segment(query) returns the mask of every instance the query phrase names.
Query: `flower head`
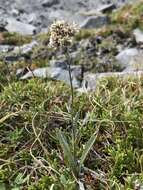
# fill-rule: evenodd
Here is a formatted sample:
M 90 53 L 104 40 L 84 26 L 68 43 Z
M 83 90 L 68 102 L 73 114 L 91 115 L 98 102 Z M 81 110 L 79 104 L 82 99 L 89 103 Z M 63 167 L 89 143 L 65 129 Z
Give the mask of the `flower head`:
M 66 46 L 70 44 L 71 44 L 73 36 L 78 32 L 78 30 L 75 24 L 69 24 L 68 22 L 61 20 L 63 21 L 56 21 L 51 25 L 50 30 L 50 40 L 49 45 L 52 47 L 56 48 Z

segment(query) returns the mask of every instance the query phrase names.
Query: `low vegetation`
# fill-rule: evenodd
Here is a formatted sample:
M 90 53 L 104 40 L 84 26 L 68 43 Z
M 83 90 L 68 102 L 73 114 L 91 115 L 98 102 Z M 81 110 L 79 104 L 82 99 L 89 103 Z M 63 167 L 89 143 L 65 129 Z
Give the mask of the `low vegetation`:
M 86 144 L 92 135 L 96 132 L 95 142 L 88 154 L 80 170 L 80 176 L 76 179 L 71 168 L 67 163 L 67 159 L 58 139 L 58 132 L 61 131 L 70 147 L 71 124 L 69 107 L 70 101 L 70 88 L 62 82 L 53 81 L 46 79 L 39 79 L 33 78 L 30 80 L 21 81 L 16 78 L 14 74 L 15 70 L 23 65 L 27 67 L 26 62 L 21 62 L 11 66 L 1 61 L 0 64 L 0 190 L 77 190 L 78 183 L 81 187 L 83 183 L 87 189 L 112 190 L 141 190 L 143 187 L 143 94 L 143 78 L 137 79 L 131 78 L 127 81 L 114 78 L 105 79 L 101 80 L 95 92 L 91 92 L 87 94 L 80 94 L 74 90 L 74 102 L 73 113 L 75 117 L 76 133 L 76 153 L 79 161 L 85 148 Z M 139 5 L 125 7 L 111 15 L 112 21 L 110 28 L 104 28 L 99 31 L 104 37 L 115 32 L 115 27 L 118 23 L 122 29 L 124 34 L 124 27 L 128 25 L 128 30 L 131 32 L 135 25 L 142 28 L 141 12 L 142 10 L 142 3 Z M 42 52 L 43 48 L 47 43 L 47 37 L 39 35 L 37 39 L 42 41 L 43 46 L 36 49 L 32 52 L 33 60 L 33 67 L 45 66 L 49 57 L 43 57 L 40 62 L 35 56 Z M 76 41 L 91 37 L 91 31 L 82 31 L 80 36 L 76 36 Z M 18 38 L 17 43 L 15 40 L 14 45 L 23 44 L 23 39 L 21 43 Z M 105 40 L 100 46 L 109 46 Z M 111 52 L 114 48 L 111 43 Z M 126 17 L 122 19 L 125 13 Z M 96 35 L 96 31 L 92 31 Z M 10 39 L 14 37 L 9 36 Z M 127 13 L 131 16 L 126 15 Z
M 19 81 L 12 79 L 11 83 L 6 82 L 4 86 L 1 84 L 0 105 L 0 129 L 1 133 L 0 156 L 0 187 L 7 190 L 15 189 L 44 190 L 52 188 L 55 189 L 76 189 L 76 182 L 72 175 L 70 168 L 67 168 L 64 160 L 63 153 L 56 136 L 57 130 L 61 129 L 68 139 L 70 116 L 68 112 L 68 104 L 70 92 L 68 87 L 59 82 L 35 79 L 28 81 Z M 84 174 L 81 178 L 88 188 L 95 189 L 133 189 L 138 185 L 142 186 L 143 180 L 143 136 L 142 123 L 143 85 L 142 80 L 131 79 L 130 81 L 121 81 L 116 79 L 102 80 L 95 93 L 79 95 L 75 93 L 76 97 L 75 101 L 74 112 L 78 117 L 76 125 L 78 131 L 76 140 L 78 147 L 77 152 L 79 157 L 84 149 L 84 145 L 93 133 L 99 128 L 99 130 L 96 141 L 87 158 L 84 165 Z

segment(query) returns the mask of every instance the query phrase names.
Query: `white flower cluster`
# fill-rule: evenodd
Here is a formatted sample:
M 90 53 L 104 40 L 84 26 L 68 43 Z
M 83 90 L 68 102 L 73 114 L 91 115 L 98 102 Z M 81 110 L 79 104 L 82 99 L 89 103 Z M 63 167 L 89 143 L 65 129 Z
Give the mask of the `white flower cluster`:
M 71 24 L 67 22 L 62 20 L 63 21 L 56 21 L 51 25 L 50 30 L 50 40 L 49 45 L 52 47 L 56 48 L 65 46 L 69 45 L 72 41 L 73 36 L 78 32 L 78 30 L 76 24 Z

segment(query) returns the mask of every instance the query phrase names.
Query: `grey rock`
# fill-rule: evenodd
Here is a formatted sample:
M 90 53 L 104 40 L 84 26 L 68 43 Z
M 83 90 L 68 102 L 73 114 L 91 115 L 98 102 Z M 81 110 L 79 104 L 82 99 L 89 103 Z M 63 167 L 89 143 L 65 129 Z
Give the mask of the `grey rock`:
M 134 48 L 129 48 L 131 49 L 126 49 L 121 51 L 116 57 L 116 59 L 118 62 L 119 63 L 120 63 L 123 68 L 127 68 L 130 64 L 130 63 L 135 57 L 139 55 L 139 53 L 138 49 Z
M 7 21 L 5 19 L 1 18 L 0 19 L 0 32 L 6 31 L 5 26 L 7 25 Z
M 134 35 L 137 43 L 143 43 L 143 32 L 139 29 L 135 29 L 133 32 Z
M 0 45 L 0 53 L 6 53 L 13 50 L 14 48 L 14 46 L 4 45 Z
M 36 31 L 36 27 L 30 24 L 23 23 L 19 21 L 15 20 L 17 19 L 12 18 L 8 18 L 7 21 L 7 25 L 5 27 L 6 30 L 10 32 L 14 32 L 24 35 L 33 35 Z
M 68 65 L 67 60 L 66 60 L 64 55 L 61 55 L 61 59 L 57 59 L 56 61 L 56 59 L 50 60 L 49 64 L 50 66 L 50 67 L 54 68 L 54 67 L 56 68 L 60 68 L 66 70 L 70 69 L 69 68 Z M 71 65 L 71 71 L 75 73 L 74 74 L 77 78 L 80 74 L 81 76 L 81 66 L 79 65 Z M 73 53 L 75 52 L 71 53 L 70 57 L 71 57 L 72 64 L 74 64 L 74 60 L 78 57 L 75 56 L 78 55 Z
M 140 51 L 137 56 L 136 56 L 131 60 L 129 65 L 128 65 L 124 71 L 140 71 L 138 70 L 143 71 L 143 52 L 141 51 Z
M 67 64 L 65 59 L 61 59 L 59 60 L 51 60 L 49 63 L 50 66 L 53 67 L 58 67 L 64 69 L 68 68 L 67 67 Z
M 17 69 L 16 74 L 17 77 L 21 76 L 23 74 L 24 70 L 24 68 L 19 68 L 21 69 Z
M 13 53 L 27 54 L 32 51 L 33 48 L 37 46 L 38 46 L 38 42 L 36 41 L 32 41 L 32 42 L 28 44 L 24 44 L 24 45 L 19 47 L 15 47 Z
M 77 65 L 72 65 L 71 68 L 71 70 L 73 74 L 77 79 L 81 80 L 82 78 L 82 70 L 81 66 Z
M 106 4 L 99 7 L 97 10 L 99 12 L 105 13 L 113 10 L 116 9 L 116 5 L 113 3 L 109 3 L 111 4 Z
M 20 56 L 18 55 L 7 55 L 7 57 L 6 55 L 4 59 L 5 61 L 5 62 L 10 64 L 20 60 Z
M 69 72 L 66 70 L 62 70 L 56 77 L 52 77 L 57 80 L 66 82 L 69 86 L 70 84 Z M 75 88 L 79 88 L 80 87 L 80 83 L 76 78 L 72 72 L 72 79 L 73 87 Z
M 86 74 L 83 81 L 82 88 L 79 88 L 78 91 L 81 92 L 95 91 L 98 84 L 99 86 L 100 80 L 105 79 L 107 79 L 111 77 L 115 77 L 121 79 L 138 78 L 142 77 L 143 75 L 143 71 L 136 71 L 138 72 L 132 71 L 128 71 L 130 72 L 114 72 L 104 73 L 96 74 L 90 73 Z
M 13 63 L 12 64 L 17 61 L 24 60 L 25 56 L 28 55 L 29 55 L 29 54 L 36 45 L 37 47 L 38 43 L 36 41 L 32 41 L 32 42 L 28 44 L 23 44 L 25 45 L 18 47 L 17 45 L 16 47 L 12 46 L 0 46 L 0 52 L 4 53 L 3 57 L 4 57 L 5 62 L 9 63 L 9 64 Z M 4 54 L 7 53 L 10 52 L 9 54 Z
M 103 26 L 109 23 L 109 19 L 108 16 L 104 15 L 99 15 L 101 16 L 93 16 L 89 17 L 82 23 L 80 27 L 86 29 L 98 28 Z
M 21 77 L 25 74 L 27 73 L 28 69 L 26 68 L 19 68 L 21 69 L 17 69 L 16 73 L 16 77 L 19 79 Z
M 31 72 L 32 71 L 27 72 L 24 76 L 21 77 L 21 79 L 27 79 L 33 77 L 34 74 L 35 77 L 44 78 L 54 78 L 55 77 L 60 73 L 62 69 L 58 68 L 57 69 L 53 68 L 46 67 L 42 68 L 38 68 Z
M 35 20 L 37 20 L 37 15 L 34 13 L 32 13 L 28 15 L 28 23 L 30 24 L 34 23 Z
M 42 6 L 45 7 L 50 7 L 59 3 L 59 0 L 45 0 L 42 2 Z
M 34 77 L 47 78 L 53 79 L 59 81 L 63 81 L 68 84 L 70 85 L 70 83 L 69 72 L 66 70 L 60 68 L 44 67 L 46 68 L 41 68 L 35 69 L 35 70 L 31 72 L 32 71 L 27 72 L 25 75 L 20 78 L 21 79 L 23 80 L 26 79 L 33 77 L 34 74 Z M 72 72 L 72 78 L 73 86 L 74 88 L 78 88 L 80 87 L 80 83 L 76 78 Z
M 15 17 L 19 15 L 19 10 L 18 10 L 14 8 L 13 10 L 12 8 L 11 14 Z
M 64 10 L 61 10 L 57 9 L 59 10 L 53 10 L 49 11 L 48 17 L 50 21 L 51 20 L 52 23 L 55 19 L 58 20 L 63 20 L 61 19 L 70 21 L 71 19 L 70 20 L 71 14 L 70 13 Z
M 56 68 L 60 68 L 64 70 L 67 70 L 67 72 L 69 68 L 65 59 L 61 60 L 51 60 L 49 64 L 51 66 L 49 67 Z M 81 66 L 79 65 L 71 65 L 71 70 L 73 74 L 77 79 L 81 79 L 81 71 L 82 73 Z
M 20 16 L 21 19 L 20 20 L 24 22 L 29 24 L 33 24 L 35 26 L 34 24 L 38 21 L 36 20 L 39 20 L 39 16 L 37 17 L 38 16 L 34 13 L 27 14 L 25 13 Z

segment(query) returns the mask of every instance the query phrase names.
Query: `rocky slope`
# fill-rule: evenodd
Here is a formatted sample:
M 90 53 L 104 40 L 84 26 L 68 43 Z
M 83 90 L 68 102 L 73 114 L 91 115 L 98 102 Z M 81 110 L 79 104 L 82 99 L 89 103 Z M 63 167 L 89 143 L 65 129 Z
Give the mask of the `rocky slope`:
M 143 66 L 142 65 L 142 54 L 143 34 L 141 29 L 143 25 L 142 20 L 142 13 L 143 7 L 142 2 L 135 4 L 126 6 L 118 10 L 112 11 L 116 7 L 111 4 L 101 6 L 98 15 L 89 15 L 86 19 L 83 24 L 84 26 L 76 36 L 72 45 L 70 48 L 70 54 L 72 61 L 72 66 L 73 84 L 79 91 L 94 90 L 96 89 L 96 84 L 99 79 L 104 77 L 113 75 L 121 77 L 127 76 L 136 76 L 136 71 L 141 71 L 138 75 L 142 75 Z M 55 51 L 50 49 L 48 45 L 49 39 L 49 33 L 41 33 L 34 36 L 32 34 L 36 27 L 9 18 L 8 23 L 3 29 L 10 31 L 8 32 L 4 31 L 0 33 L 1 34 L 0 39 L 1 44 L 0 49 L 1 52 L 0 57 L 1 60 L 8 64 L 9 69 L 13 69 L 13 63 L 15 67 L 14 76 L 16 72 L 17 77 L 22 80 L 30 78 L 34 76 L 36 77 L 47 78 L 63 81 L 69 84 L 69 78 L 65 56 L 62 51 Z M 17 31 L 19 34 L 10 32 Z M 121 72 L 118 74 L 115 72 Z
M 54 19 L 65 19 L 75 21 L 81 24 L 84 20 L 85 18 L 82 13 L 86 13 L 88 11 L 94 11 L 98 9 L 103 5 L 111 3 L 114 3 L 115 6 L 119 6 L 131 1 L 135 2 L 137 0 L 111 0 L 113 1 L 107 0 L 67 0 L 19 0 L 12 0 L 4 1 L 6 0 L 1 0 L 0 3 L 0 19 L 5 21 L 6 18 L 10 18 L 9 19 L 13 18 L 22 22 L 27 23 L 28 23 L 35 26 L 37 30 L 40 30 L 47 27 Z

